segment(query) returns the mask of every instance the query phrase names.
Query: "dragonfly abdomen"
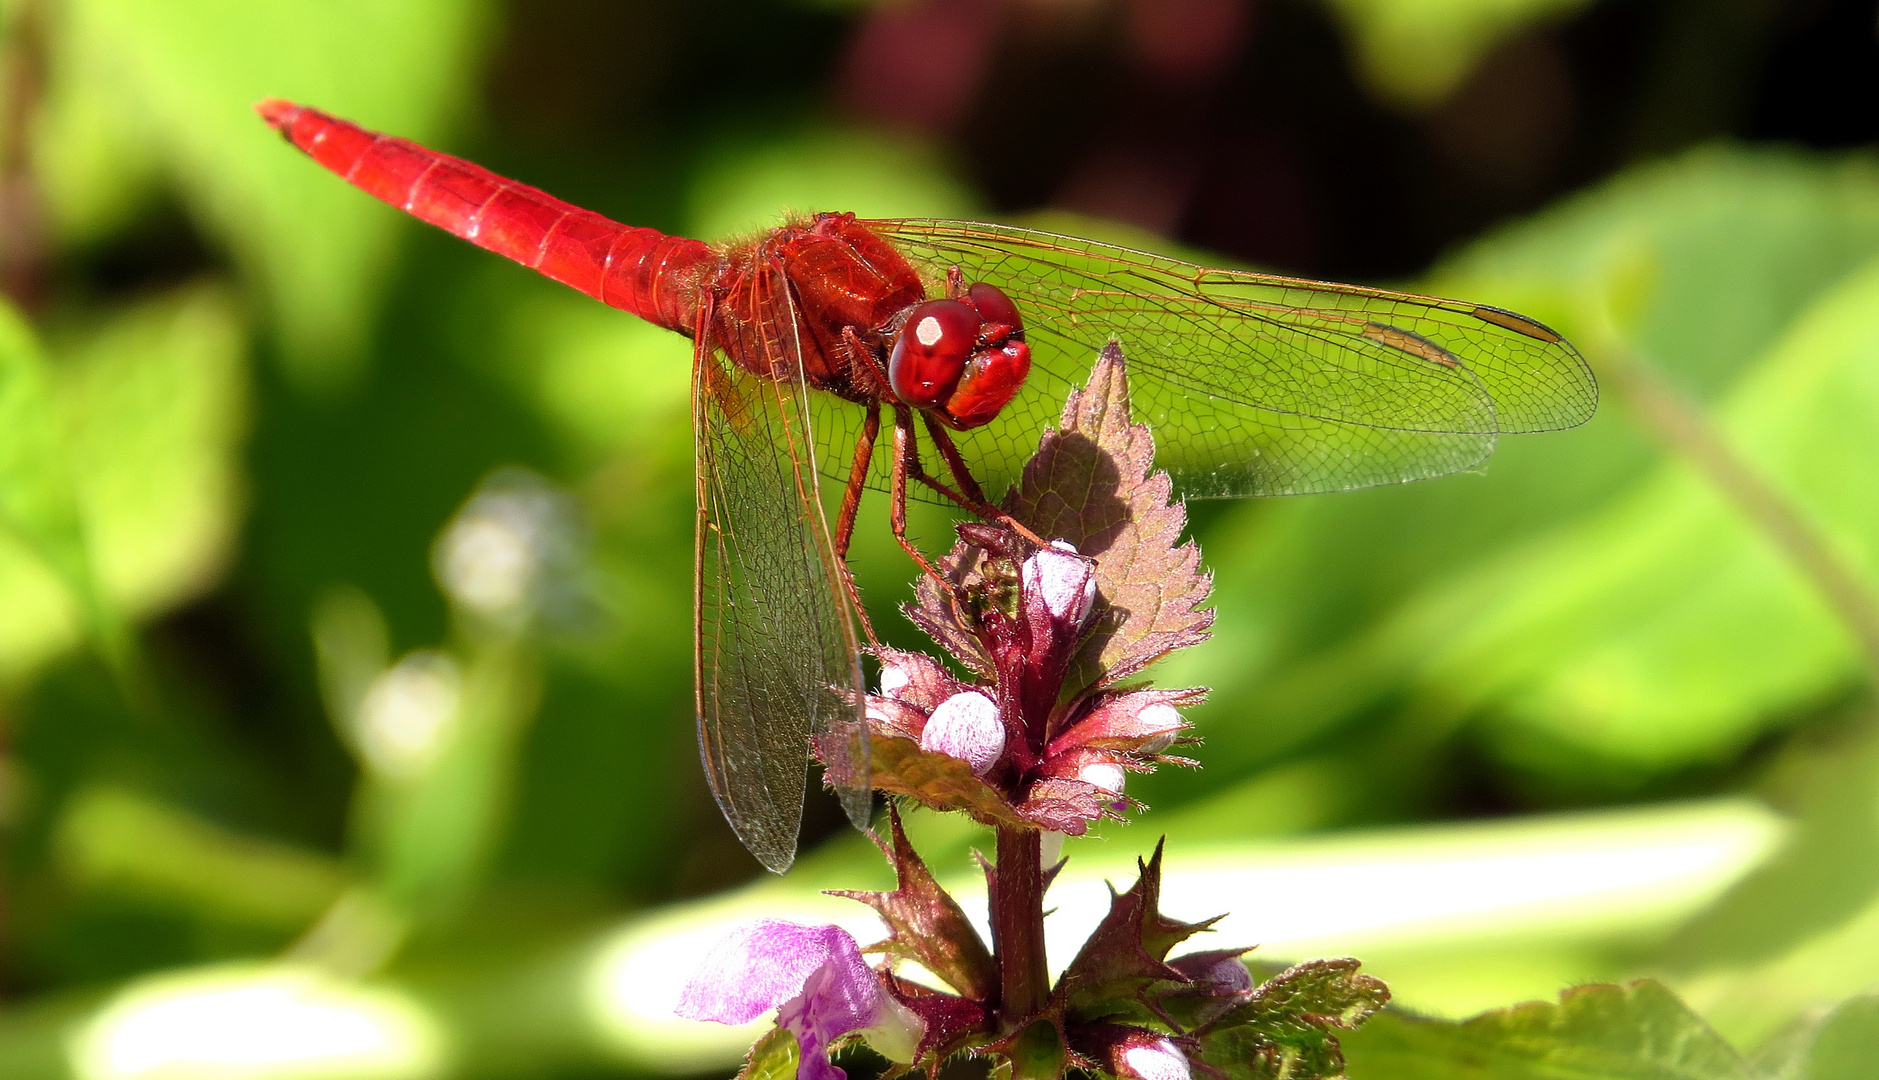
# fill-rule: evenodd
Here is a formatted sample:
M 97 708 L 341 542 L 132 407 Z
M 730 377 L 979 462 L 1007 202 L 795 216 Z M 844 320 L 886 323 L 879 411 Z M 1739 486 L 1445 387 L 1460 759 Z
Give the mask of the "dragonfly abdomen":
M 379 134 L 311 108 L 269 98 L 255 107 L 262 117 L 300 150 L 356 187 L 431 224 L 662 327 L 690 333 L 697 311 L 701 286 L 720 260 L 703 242 L 667 235 L 649 228 L 627 226 L 476 166 L 401 138 Z

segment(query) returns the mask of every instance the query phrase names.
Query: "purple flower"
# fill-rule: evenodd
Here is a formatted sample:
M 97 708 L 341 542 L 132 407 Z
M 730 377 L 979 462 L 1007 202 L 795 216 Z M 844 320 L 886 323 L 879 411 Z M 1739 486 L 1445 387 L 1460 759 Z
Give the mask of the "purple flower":
M 976 776 L 984 776 L 999 760 L 1005 745 L 1005 731 L 996 704 L 983 693 L 967 691 L 950 696 L 934 710 L 927 720 L 920 739 L 921 748 L 929 752 L 944 754 L 967 762 Z
M 845 1080 L 845 1073 L 830 1063 L 828 1054 L 837 1041 L 857 1033 L 891 1060 L 910 1062 L 922 1032 L 922 1022 L 888 992 L 879 976 L 864 962 L 855 939 L 837 925 L 809 926 L 774 920 L 758 920 L 739 926 L 712 948 L 682 992 L 675 1012 L 683 1018 L 736 1025 L 747 1023 L 773 1008 L 778 1010 L 777 1024 L 790 1030 L 800 1046 L 799 1080 Z

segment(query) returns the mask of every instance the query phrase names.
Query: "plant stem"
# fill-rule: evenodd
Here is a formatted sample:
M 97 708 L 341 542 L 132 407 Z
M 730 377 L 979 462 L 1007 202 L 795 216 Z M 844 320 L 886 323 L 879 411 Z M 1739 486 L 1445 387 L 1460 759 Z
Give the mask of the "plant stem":
M 1048 998 L 1048 974 L 1043 927 L 1043 902 L 1044 880 L 1041 863 L 1040 835 L 1037 831 L 999 827 L 996 838 L 996 865 L 991 899 L 994 948 L 1000 971 L 1000 1014 L 1007 1030 L 1040 1011 Z
M 1855 638 L 1871 677 L 1879 681 L 1879 600 L 1854 566 L 1847 561 L 1799 505 L 1743 458 L 1701 411 L 1643 361 L 1622 348 L 1608 343 L 1605 371 L 1651 433 L 1668 449 L 1686 459 L 1806 577 Z

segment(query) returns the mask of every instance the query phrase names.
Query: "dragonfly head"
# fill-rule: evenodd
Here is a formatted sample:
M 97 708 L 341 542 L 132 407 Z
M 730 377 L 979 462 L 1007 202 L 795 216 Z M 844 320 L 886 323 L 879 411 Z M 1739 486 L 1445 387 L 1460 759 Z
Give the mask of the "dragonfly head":
M 1030 353 L 1016 306 L 1000 289 L 980 282 L 967 288 L 961 298 L 926 301 L 910 308 L 897 336 L 888 365 L 889 382 L 896 396 L 912 407 L 934 411 L 949 427 L 962 430 L 983 425 L 995 417 L 1021 387 L 1030 367 Z

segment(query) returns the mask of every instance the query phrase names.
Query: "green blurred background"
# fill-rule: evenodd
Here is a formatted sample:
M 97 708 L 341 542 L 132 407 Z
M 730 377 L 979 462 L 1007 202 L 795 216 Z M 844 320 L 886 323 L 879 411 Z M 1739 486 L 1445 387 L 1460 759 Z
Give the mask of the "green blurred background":
M 1498 850 L 1621 849 L 1666 812 L 1741 855 L 1685 895 L 1636 890 L 1492 933 L 1352 937 L 1413 1006 L 1454 1016 L 1587 980 L 1663 975 L 1745 1052 L 1879 978 L 1879 223 L 1879 14 L 1871 0 L 787 0 L 689 4 L 605 0 L 7 0 L 0 69 L 0 699 L 0 1076 L 590 1076 L 726 1072 L 722 1048 L 661 1052 L 610 1038 L 582 1003 L 584 963 L 607 935 L 759 877 L 712 806 L 695 758 L 690 679 L 691 472 L 687 344 L 415 222 L 347 187 L 285 146 L 248 111 L 261 96 L 289 97 L 457 153 L 624 221 L 720 240 L 814 209 L 1027 221 L 1299 275 L 1412 286 L 1528 311 L 1578 340 L 1606 383 L 1601 414 L 1582 430 L 1508 441 L 1487 473 L 1344 495 L 1190 507 L 1217 589 L 1217 635 L 1156 674 L 1216 691 L 1195 711 L 1203 770 L 1160 773 L 1134 790 L 1153 811 L 1070 852 L 1125 859 L 1160 835 L 1225 859 L 1336 858 L 1375 868 L 1490 836 Z M 183 978 L 303 978 L 281 994 L 361 1003 L 405 1035 L 340 1061 L 205 1066 L 99 1051 L 98 1026 Z M 802 874 L 735 896 L 781 898 L 878 881 L 882 868 L 829 802 L 811 800 Z M 893 606 L 910 595 L 911 568 L 888 540 L 876 499 L 854 557 L 878 627 L 917 648 Z M 174 1032 L 197 1020 L 237 1042 L 246 1005 L 208 995 L 205 1010 L 148 1022 Z M 936 867 L 963 876 L 971 832 L 921 822 Z M 944 543 L 946 519 L 922 510 L 922 541 Z

